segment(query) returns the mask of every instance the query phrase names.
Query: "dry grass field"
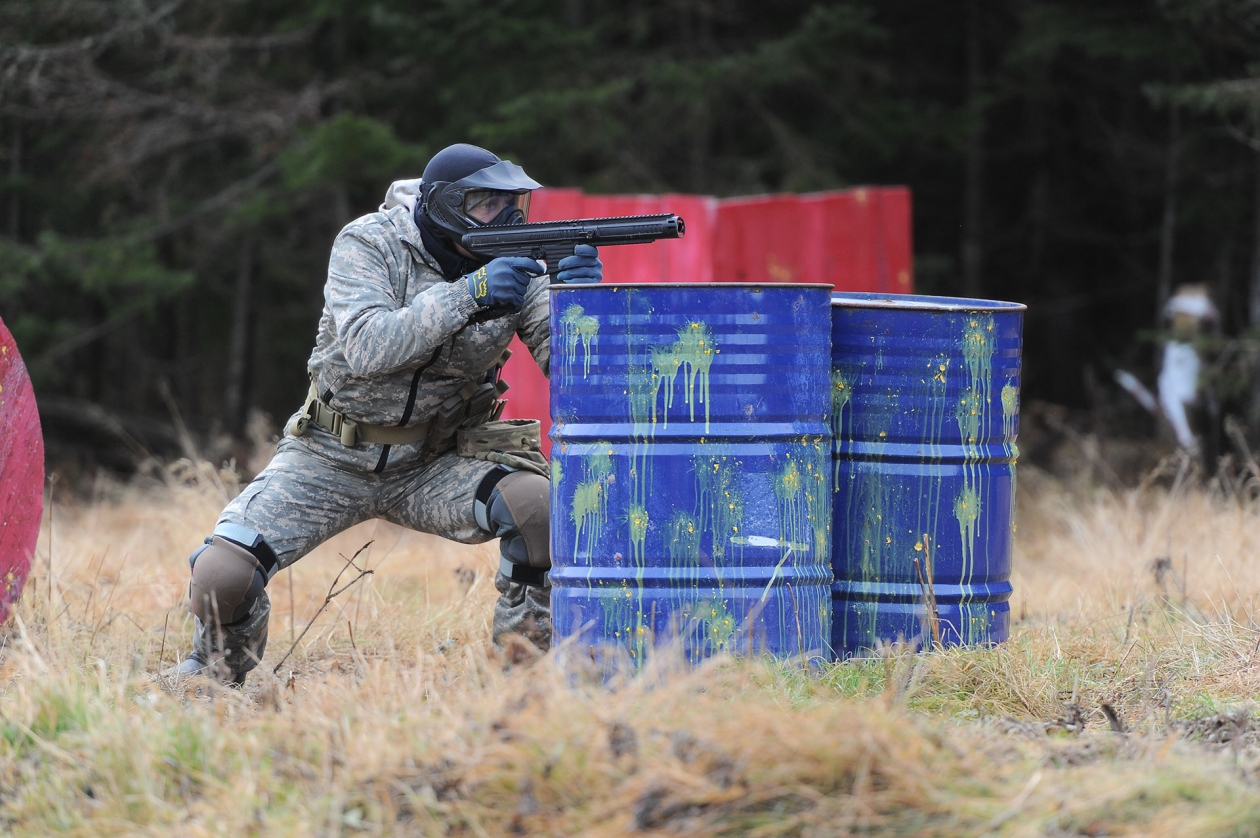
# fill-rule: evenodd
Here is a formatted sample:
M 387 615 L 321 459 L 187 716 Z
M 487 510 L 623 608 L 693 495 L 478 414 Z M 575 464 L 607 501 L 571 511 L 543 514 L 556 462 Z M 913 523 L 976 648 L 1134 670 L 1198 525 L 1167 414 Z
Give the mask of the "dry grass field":
M 17 618 L 7 625 L 0 665 L 0 830 L 13 835 L 691 835 L 1260 835 L 1260 729 L 1250 703 L 1260 685 L 1260 502 L 1166 477 L 1128 493 L 1068 488 L 1029 469 L 1022 469 L 1012 637 L 1003 647 L 907 655 L 805 671 L 790 663 L 718 660 L 695 672 L 676 671 L 663 656 L 632 682 L 604 689 L 519 650 L 506 658 L 487 643 L 494 546 L 461 547 L 375 523 L 347 532 L 272 581 L 273 629 L 266 660 L 242 691 L 165 683 L 153 674 L 187 651 L 186 556 L 210 528 L 231 486 L 211 469 L 186 465 L 145 486 L 99 482 L 92 498 L 53 503 Z M 318 610 L 345 560 L 370 540 L 359 561 L 374 572 L 331 601 L 276 675 L 272 669 Z

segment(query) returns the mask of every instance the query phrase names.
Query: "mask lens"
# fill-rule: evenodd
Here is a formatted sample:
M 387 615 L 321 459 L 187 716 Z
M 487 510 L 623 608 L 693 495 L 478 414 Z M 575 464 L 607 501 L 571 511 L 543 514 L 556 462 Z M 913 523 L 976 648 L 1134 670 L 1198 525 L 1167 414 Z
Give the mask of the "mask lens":
M 514 193 L 491 190 L 471 190 L 465 194 L 463 210 L 465 216 L 483 224 L 491 221 L 501 212 L 518 198 Z
M 528 222 L 529 218 L 529 214 L 532 192 L 526 192 L 519 193 L 514 196 L 516 208 L 520 210 L 522 214 L 522 223 Z

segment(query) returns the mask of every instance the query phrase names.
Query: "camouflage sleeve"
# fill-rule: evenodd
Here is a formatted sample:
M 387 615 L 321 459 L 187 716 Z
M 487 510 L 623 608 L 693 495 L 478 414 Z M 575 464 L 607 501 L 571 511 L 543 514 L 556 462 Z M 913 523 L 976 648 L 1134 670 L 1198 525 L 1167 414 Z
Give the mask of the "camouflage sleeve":
M 549 277 L 545 275 L 535 278 L 527 291 L 517 330 L 518 335 L 530 350 L 536 362 L 544 374 L 549 376 L 550 348 L 550 310 Z
M 408 306 L 398 298 L 391 276 L 392 260 L 367 238 L 351 230 L 342 233 L 333 245 L 325 291 L 326 303 L 335 323 L 336 334 L 351 372 L 359 376 L 382 375 L 407 367 L 428 356 L 463 326 L 477 307 L 464 282 L 438 283 L 416 295 Z

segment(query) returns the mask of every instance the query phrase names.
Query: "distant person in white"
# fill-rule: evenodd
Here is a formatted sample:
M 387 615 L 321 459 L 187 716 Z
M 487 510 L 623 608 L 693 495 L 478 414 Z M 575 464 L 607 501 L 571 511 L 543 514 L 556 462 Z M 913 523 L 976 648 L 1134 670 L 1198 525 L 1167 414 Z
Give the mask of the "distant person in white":
M 1187 415 L 1187 407 L 1195 403 L 1198 395 L 1201 360 L 1192 341 L 1210 327 L 1214 327 L 1219 322 L 1219 313 L 1202 285 L 1182 285 L 1166 304 L 1163 313 L 1173 336 L 1165 345 L 1157 386 L 1160 409 L 1172 427 L 1178 443 L 1183 448 L 1193 453 L 1198 451 L 1198 443 L 1191 429 Z

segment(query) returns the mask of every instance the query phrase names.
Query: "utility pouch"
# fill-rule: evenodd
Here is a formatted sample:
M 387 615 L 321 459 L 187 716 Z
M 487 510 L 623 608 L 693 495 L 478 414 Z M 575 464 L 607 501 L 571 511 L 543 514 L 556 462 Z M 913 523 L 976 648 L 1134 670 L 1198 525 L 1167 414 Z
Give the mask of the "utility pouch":
M 454 447 L 456 434 L 466 415 L 467 402 L 462 394 L 456 394 L 445 400 L 439 407 L 433 419 L 426 441 L 426 446 L 431 456 L 442 454 Z
M 487 419 L 494 409 L 498 393 L 495 383 L 489 382 L 478 386 L 468 403 L 466 426 L 477 424 Z
M 503 465 L 519 470 L 527 470 L 548 478 L 550 474 L 548 461 L 541 451 L 541 423 L 534 419 L 511 419 L 490 421 L 458 430 L 457 451 L 459 456 L 478 459 Z

